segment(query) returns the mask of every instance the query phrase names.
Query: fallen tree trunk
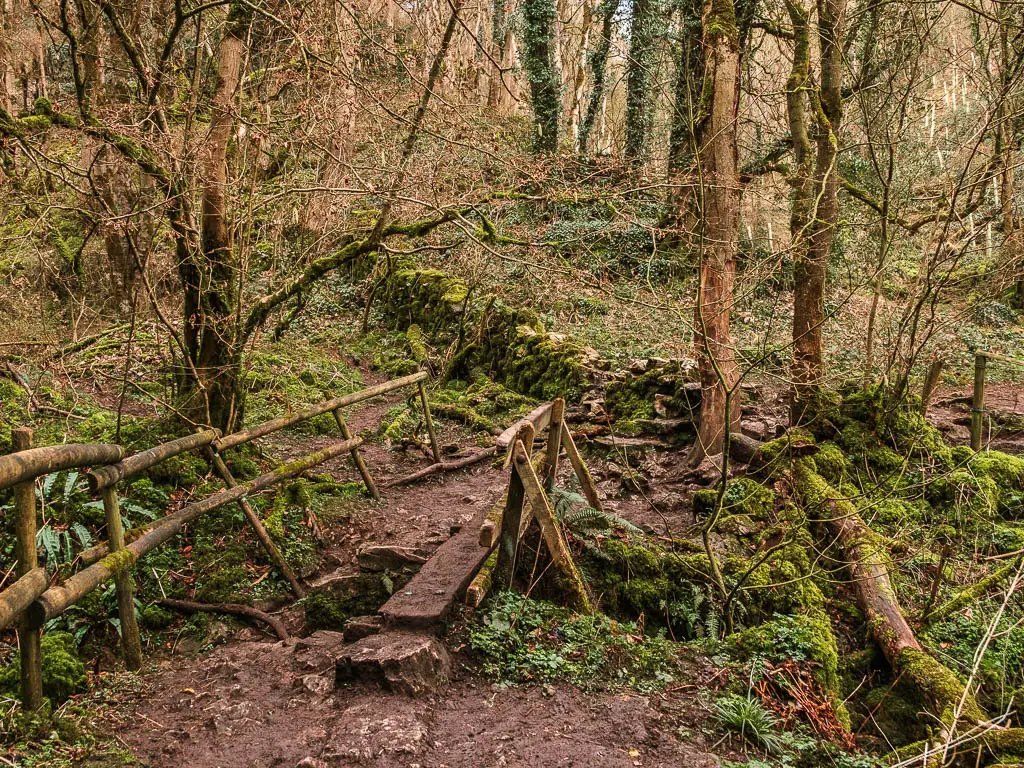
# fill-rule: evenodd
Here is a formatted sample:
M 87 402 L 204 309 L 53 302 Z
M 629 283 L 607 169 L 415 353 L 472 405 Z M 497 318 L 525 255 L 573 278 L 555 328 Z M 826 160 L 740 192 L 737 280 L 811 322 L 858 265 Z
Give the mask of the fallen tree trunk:
M 284 642 L 289 642 L 291 638 L 283 623 L 278 619 L 253 607 L 240 604 L 226 603 L 210 604 L 184 600 L 170 599 L 164 599 L 157 602 L 160 606 L 187 613 L 202 612 L 236 615 L 259 620 L 269 625 L 279 639 Z
M 866 525 L 852 502 L 830 486 L 818 473 L 811 458 L 799 458 L 794 463 L 795 490 L 805 505 L 815 510 L 813 517 L 824 521 L 835 540 L 828 542 L 827 549 L 837 548 L 849 574 L 849 580 L 859 606 L 866 616 L 871 633 L 895 673 L 916 687 L 935 706 L 935 713 L 950 732 L 955 731 L 958 720 L 971 727 L 987 720 L 986 716 L 957 675 L 927 653 L 917 640 L 902 611 L 890 579 L 893 564 L 884 541 Z

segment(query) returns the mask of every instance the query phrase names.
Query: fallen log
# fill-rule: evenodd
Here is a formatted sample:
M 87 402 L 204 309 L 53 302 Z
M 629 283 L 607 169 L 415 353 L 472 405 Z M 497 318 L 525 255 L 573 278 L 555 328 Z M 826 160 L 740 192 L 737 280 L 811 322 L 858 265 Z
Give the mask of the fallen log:
M 384 486 L 388 488 L 409 484 L 425 477 L 435 474 L 454 471 L 476 464 L 496 454 L 496 446 L 492 446 L 457 460 L 435 463 L 425 468 L 391 481 Z
M 988 718 L 954 672 L 936 660 L 922 648 L 902 611 L 890 579 L 894 567 L 884 541 L 866 525 L 852 502 L 830 486 L 817 472 L 812 459 L 804 457 L 794 461 L 794 487 L 803 504 L 814 509 L 808 518 L 823 520 L 834 539 L 826 544 L 826 549 L 836 548 L 845 564 L 857 603 L 866 616 L 871 633 L 895 673 L 916 687 L 923 696 L 934 704 L 936 714 L 948 730 L 955 730 L 958 719 L 973 727 Z
M 243 616 L 261 621 L 270 626 L 279 639 L 283 642 L 289 642 L 291 638 L 283 623 L 278 619 L 253 607 L 240 604 L 226 603 L 210 604 L 184 600 L 170 599 L 163 599 L 157 602 L 159 606 L 186 613 L 202 612 L 215 613 Z

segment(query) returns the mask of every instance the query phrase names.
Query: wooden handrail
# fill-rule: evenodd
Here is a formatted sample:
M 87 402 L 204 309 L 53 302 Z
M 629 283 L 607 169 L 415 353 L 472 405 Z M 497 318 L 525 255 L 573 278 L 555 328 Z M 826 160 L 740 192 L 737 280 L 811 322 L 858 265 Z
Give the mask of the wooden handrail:
M 5 627 L 47 589 L 48 582 L 45 570 L 41 567 L 37 567 L 20 578 L 11 586 L 0 593 L 0 630 Z
M 221 451 L 266 435 L 305 420 L 408 386 L 420 383 L 428 378 L 428 372 L 422 371 L 414 374 L 390 381 L 318 404 L 289 416 L 280 417 L 217 439 L 211 444 L 215 450 Z
M 93 444 L 69 444 L 28 449 L 0 457 L 0 489 L 4 489 L 46 474 L 80 467 L 113 464 L 120 461 L 124 456 L 124 450 L 121 446 L 109 444 Z
M 220 430 L 212 429 L 198 432 L 154 447 L 132 455 L 115 464 L 111 464 L 88 472 L 91 487 L 94 492 L 101 490 L 144 471 L 160 462 L 192 449 L 199 448 L 210 444 L 220 436 Z
M 72 576 L 59 586 L 51 587 L 29 606 L 27 615 L 31 626 L 40 626 L 61 613 L 69 606 L 111 578 L 117 573 L 131 567 L 140 557 L 174 536 L 188 522 L 207 512 L 238 500 L 246 495 L 262 490 L 349 451 L 362 443 L 361 437 L 334 444 L 320 451 L 305 456 L 242 485 L 220 491 L 200 501 L 187 505 L 180 510 L 157 521 L 121 551 L 107 556 Z

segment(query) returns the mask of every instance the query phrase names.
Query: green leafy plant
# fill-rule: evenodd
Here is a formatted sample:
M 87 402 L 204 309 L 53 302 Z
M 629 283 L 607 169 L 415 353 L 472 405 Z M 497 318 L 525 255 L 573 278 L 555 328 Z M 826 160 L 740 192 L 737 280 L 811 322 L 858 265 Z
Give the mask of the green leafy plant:
M 769 753 L 777 753 L 783 748 L 784 742 L 776 728 L 779 722 L 777 717 L 749 694 L 745 696 L 730 694 L 717 699 L 713 705 L 713 718 L 723 727 L 738 734 L 742 738 Z

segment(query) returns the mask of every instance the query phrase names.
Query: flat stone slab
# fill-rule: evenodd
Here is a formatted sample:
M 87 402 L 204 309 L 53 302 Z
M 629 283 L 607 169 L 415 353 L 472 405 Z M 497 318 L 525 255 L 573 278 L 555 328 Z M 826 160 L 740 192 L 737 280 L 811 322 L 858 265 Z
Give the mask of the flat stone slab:
M 393 691 L 412 695 L 435 690 L 451 676 L 452 663 L 447 650 L 441 642 L 431 635 L 403 632 L 389 632 L 366 637 L 344 648 L 336 662 L 336 683 L 357 682 L 368 682 L 381 684 Z
M 491 551 L 479 543 L 479 533 L 487 511 L 483 509 L 475 519 L 438 548 L 434 554 L 404 588 L 398 590 L 380 609 L 385 625 L 392 628 L 436 631 L 440 628 Z
M 382 545 L 363 547 L 357 554 L 356 560 L 360 570 L 367 572 L 398 571 L 405 569 L 415 570 L 428 560 L 412 548 Z

